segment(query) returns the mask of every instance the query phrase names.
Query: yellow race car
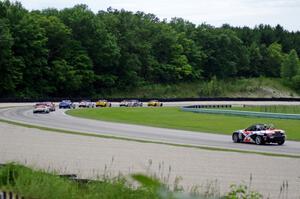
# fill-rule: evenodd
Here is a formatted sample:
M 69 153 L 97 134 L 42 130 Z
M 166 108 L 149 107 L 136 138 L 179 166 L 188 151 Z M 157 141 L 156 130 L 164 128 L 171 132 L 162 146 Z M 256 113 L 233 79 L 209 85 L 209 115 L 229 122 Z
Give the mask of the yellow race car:
M 158 101 L 159 100 L 152 100 L 148 102 L 148 106 L 158 107 L 162 107 L 163 105 L 163 103 Z
M 113 105 L 111 103 L 106 100 L 98 100 L 96 103 L 96 107 L 110 107 Z

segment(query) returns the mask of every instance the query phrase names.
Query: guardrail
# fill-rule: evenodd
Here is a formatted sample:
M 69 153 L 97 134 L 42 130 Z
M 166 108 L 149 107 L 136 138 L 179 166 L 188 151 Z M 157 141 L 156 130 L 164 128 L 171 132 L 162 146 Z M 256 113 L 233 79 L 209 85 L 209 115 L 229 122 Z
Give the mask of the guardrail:
M 195 106 L 190 106 L 182 107 L 181 110 L 189 112 L 201 113 L 218 114 L 232 115 L 243 116 L 265 117 L 268 118 L 287 119 L 295 119 L 300 120 L 300 114 L 291 114 L 275 113 L 261 112 L 243 111 L 233 110 L 213 109 L 206 109 L 210 107 L 202 108 L 201 105 L 193 105 Z M 220 106 L 219 104 L 219 108 L 222 108 Z

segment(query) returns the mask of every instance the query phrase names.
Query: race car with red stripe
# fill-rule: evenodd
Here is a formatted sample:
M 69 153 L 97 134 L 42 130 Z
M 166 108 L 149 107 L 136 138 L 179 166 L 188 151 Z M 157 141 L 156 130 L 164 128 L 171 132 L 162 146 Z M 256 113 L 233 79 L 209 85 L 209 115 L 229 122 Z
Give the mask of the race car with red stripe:
M 232 135 L 232 139 L 234 143 L 254 143 L 258 145 L 261 145 L 267 143 L 276 143 L 280 145 L 284 144 L 286 137 L 285 131 L 280 129 L 276 129 L 272 124 L 255 124 L 245 129 L 235 131 Z

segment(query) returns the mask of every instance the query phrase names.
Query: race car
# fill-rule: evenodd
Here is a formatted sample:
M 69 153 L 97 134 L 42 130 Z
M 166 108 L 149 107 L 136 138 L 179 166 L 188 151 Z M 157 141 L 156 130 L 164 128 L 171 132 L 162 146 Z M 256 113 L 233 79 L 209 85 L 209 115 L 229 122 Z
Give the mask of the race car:
M 48 106 L 44 104 L 39 103 L 35 105 L 33 111 L 34 115 L 36 113 L 50 113 L 50 110 Z
M 148 106 L 161 107 L 163 106 L 163 103 L 158 101 L 159 100 L 152 100 L 148 102 Z
M 96 103 L 96 107 L 110 107 L 113 105 L 111 103 L 106 100 L 98 100 Z
M 124 100 L 120 102 L 119 106 L 121 107 L 125 106 L 123 107 L 128 107 L 129 100 Z
M 95 103 L 90 101 L 91 100 L 83 100 L 79 103 L 79 107 L 88 108 L 93 108 L 97 105 Z
M 56 109 L 56 107 L 54 103 L 52 102 L 45 102 L 45 103 L 49 108 L 50 111 L 55 111 Z
M 56 109 L 55 104 L 52 102 L 38 102 L 40 103 L 36 103 L 35 106 L 43 105 L 48 107 L 49 111 L 55 111 Z
M 65 108 L 69 109 L 74 108 L 74 104 L 69 100 L 62 100 L 59 104 L 59 109 L 65 109 Z
M 232 133 L 232 139 L 234 143 L 242 143 L 240 142 L 249 143 L 254 143 L 258 145 L 261 145 L 267 143 L 276 143 L 280 145 L 284 144 L 286 137 L 285 131 L 278 129 L 274 128 L 274 126 L 270 124 L 254 124 L 247 128 L 242 130 L 238 130 Z
M 137 100 L 124 100 L 120 103 L 120 107 L 124 106 L 125 107 L 138 107 L 138 106 L 142 107 L 143 105 L 143 103 Z

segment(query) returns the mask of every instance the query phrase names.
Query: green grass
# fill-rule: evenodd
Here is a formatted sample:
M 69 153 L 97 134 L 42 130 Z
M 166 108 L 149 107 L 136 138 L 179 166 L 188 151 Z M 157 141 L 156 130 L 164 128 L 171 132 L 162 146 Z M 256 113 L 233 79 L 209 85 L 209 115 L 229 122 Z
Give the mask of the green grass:
M 173 191 L 166 185 L 160 182 L 160 180 L 154 177 L 149 177 L 143 174 L 131 174 L 131 182 L 125 177 L 120 175 L 114 178 L 105 174 L 101 178 L 85 183 L 76 182 L 75 180 L 59 177 L 56 172 L 38 170 L 29 168 L 18 164 L 11 163 L 0 167 L 0 186 L 1 190 L 15 193 L 24 198 L 53 199 L 63 198 L 64 199 L 180 199 L 206 199 L 210 198 L 221 199 L 246 198 L 257 199 L 261 199 L 262 195 L 243 184 L 239 185 L 232 185 L 229 192 L 222 197 L 220 191 L 216 185 L 209 184 L 206 189 L 198 189 L 199 186 L 196 186 L 188 192 L 183 192 L 184 190 L 175 179 Z M 136 184 L 132 185 L 133 180 Z M 250 179 L 250 185 L 252 180 Z
M 289 140 L 293 140 L 300 141 L 300 124 L 299 120 L 276 119 L 266 118 L 261 118 L 243 117 L 209 114 L 205 114 L 186 112 L 181 111 L 179 108 L 173 107 L 164 107 L 162 108 L 111 108 L 89 109 L 76 109 L 67 111 L 67 114 L 74 116 L 87 118 L 91 119 L 109 121 L 145 125 L 159 127 L 178 129 L 212 133 L 224 134 L 231 135 L 234 130 L 245 128 L 255 123 L 272 123 L 277 127 L 285 130 Z
M 8 164 L 0 169 L 0 189 L 8 191 L 12 191 L 26 198 L 51 199 L 59 199 L 57 198 L 70 199 L 84 198 L 91 199 L 102 198 L 106 199 L 110 198 L 147 199 L 158 198 L 156 193 L 152 189 L 135 188 L 129 185 L 125 179 L 126 178 L 120 176 L 115 178 L 102 178 L 101 180 L 95 181 L 85 184 L 81 184 L 74 181 L 59 177 L 56 172 L 45 172 L 41 170 L 34 170 L 20 165 L 12 164 Z

